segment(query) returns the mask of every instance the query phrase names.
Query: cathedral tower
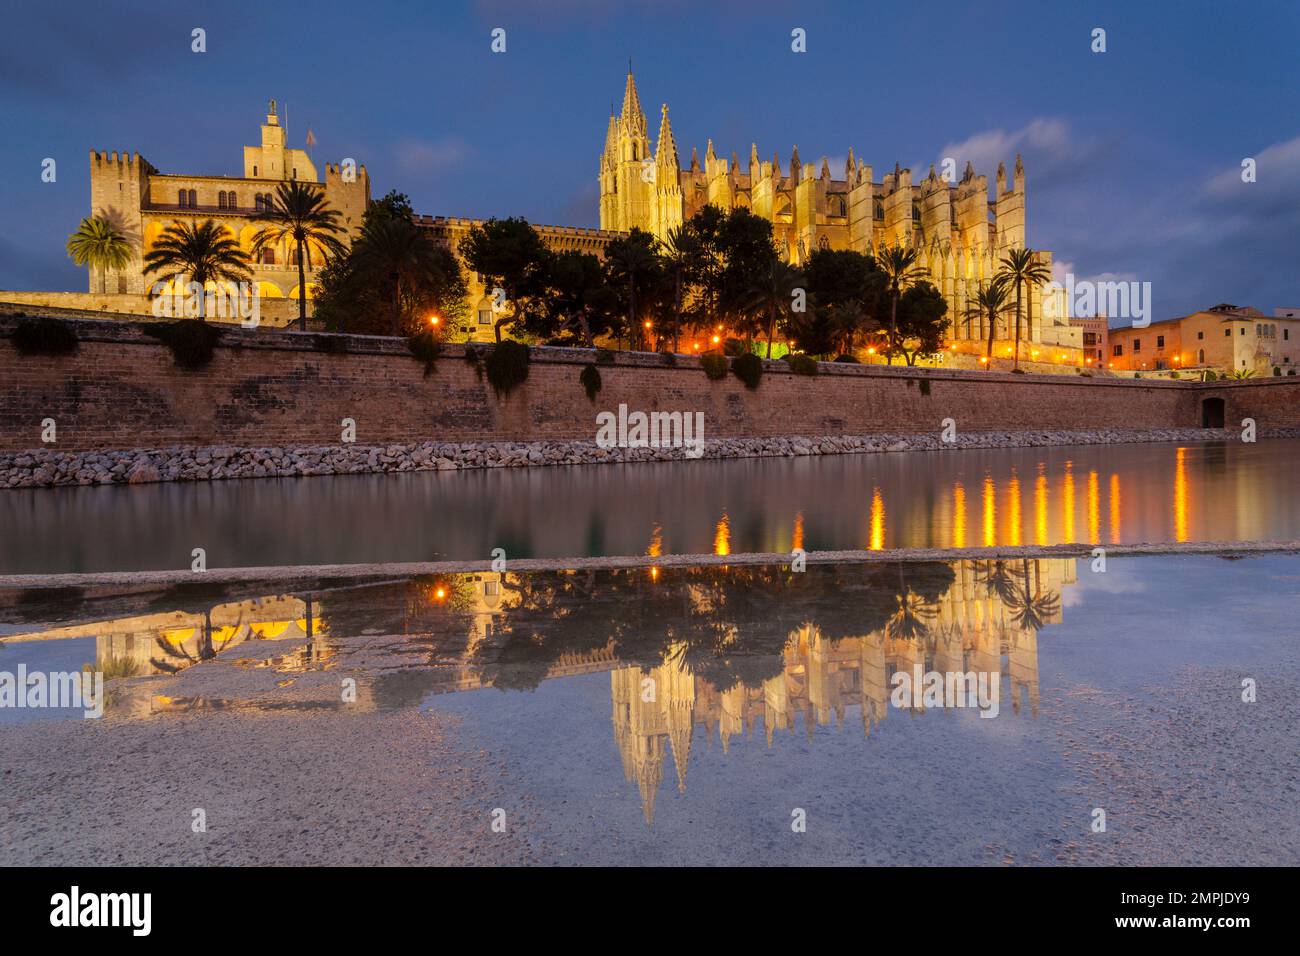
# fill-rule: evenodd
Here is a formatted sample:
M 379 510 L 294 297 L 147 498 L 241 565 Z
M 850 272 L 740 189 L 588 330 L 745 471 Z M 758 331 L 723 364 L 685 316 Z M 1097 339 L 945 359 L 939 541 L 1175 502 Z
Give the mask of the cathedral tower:
M 622 110 L 616 122 L 610 123 L 605 154 L 602 159 L 601 194 L 601 229 L 623 231 L 639 228 L 649 231 L 653 228 L 656 170 L 648 136 L 646 119 L 642 110 L 633 75 L 628 71 Z M 613 175 L 605 175 L 611 165 Z

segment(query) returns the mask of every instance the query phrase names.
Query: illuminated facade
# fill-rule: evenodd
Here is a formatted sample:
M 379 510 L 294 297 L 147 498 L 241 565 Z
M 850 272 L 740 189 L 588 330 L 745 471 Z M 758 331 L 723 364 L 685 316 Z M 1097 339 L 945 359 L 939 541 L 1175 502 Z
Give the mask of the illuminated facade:
M 894 245 L 916 249 L 919 264 L 949 304 L 950 333 L 959 350 L 975 352 L 988 337 L 987 321 L 981 316 L 965 322 L 966 307 L 994 276 L 1006 252 L 1026 246 L 1026 184 L 1023 163 L 1018 155 L 1009 181 L 1004 165 L 997 167 L 994 200 L 989 199 L 988 179 L 967 162 L 962 176 L 939 176 L 933 168 L 915 185 L 911 170 L 896 166 L 880 178 L 849 149 L 842 179 L 833 176 L 826 156 L 818 164 L 802 162 L 795 146 L 784 172 L 779 155 L 760 160 L 757 144 L 751 144 L 746 165 L 736 155 L 718 156 L 710 139 L 702 166 L 695 150 L 688 168 L 681 168 L 666 104 L 662 108 L 657 138 L 652 142 L 633 75 L 628 72 L 621 113 L 609 117 L 604 147 L 599 157 L 600 224 L 602 229 L 623 233 L 637 227 L 662 239 L 708 204 L 723 209 L 746 208 L 772 223 L 774 242 L 781 257 L 798 266 L 817 249 L 853 250 L 870 254 Z M 1067 321 L 1053 319 L 1043 308 L 1042 289 L 1033 289 L 1021 341 L 1069 349 L 1073 361 L 1076 346 Z M 1001 322 L 995 340 L 1004 343 L 1011 334 Z M 1039 252 L 1040 260 L 1050 268 L 1051 252 Z
M 318 185 L 349 235 L 356 235 L 371 197 L 366 167 L 327 163 L 323 183 L 308 152 L 286 146 L 286 131 L 271 100 L 258 145 L 243 147 L 243 177 L 162 174 L 138 153 L 90 151 L 91 214 L 115 224 L 133 246 L 132 260 L 123 269 L 89 275 L 89 291 L 95 293 L 144 295 L 158 282 L 171 277 L 143 275 L 143 259 L 163 232 L 174 223 L 213 220 L 248 253 L 261 226 L 256 217 L 273 196 L 279 183 L 292 180 Z M 251 267 L 261 298 L 296 298 L 300 295 L 296 245 L 288 241 L 266 249 Z M 306 273 L 307 297 L 311 299 L 324 256 L 317 248 L 311 253 Z
M 1275 366 L 1284 374 L 1300 364 L 1300 317 L 1268 316 L 1253 308 L 1224 305 L 1177 318 L 1154 322 L 1143 328 L 1116 328 L 1109 331 L 1108 364 L 1116 370 L 1140 371 L 1175 370 L 1183 368 L 1206 368 L 1229 372 L 1248 372 L 1268 375 Z

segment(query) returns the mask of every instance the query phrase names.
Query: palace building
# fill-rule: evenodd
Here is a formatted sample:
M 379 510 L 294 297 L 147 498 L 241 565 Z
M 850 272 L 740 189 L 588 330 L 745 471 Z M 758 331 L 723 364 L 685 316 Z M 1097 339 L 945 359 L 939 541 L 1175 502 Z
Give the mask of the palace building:
M 694 148 L 689 168 L 681 168 L 666 104 L 662 108 L 657 138 L 652 143 L 632 72 L 627 74 L 621 113 L 610 116 L 599 162 L 600 226 L 619 233 L 639 227 L 661 239 L 709 203 L 725 210 L 742 207 L 771 222 L 778 252 L 796 266 L 817 249 L 853 250 L 870 254 L 898 245 L 917 249 L 919 263 L 949 303 L 950 334 L 957 344 L 972 343 L 971 352 L 989 337 L 984 319 L 964 321 L 966 307 L 991 280 L 1007 251 L 1026 246 L 1026 183 L 1023 163 L 1017 155 L 1010 182 L 1003 164 L 997 169 L 994 199 L 989 198 L 987 176 L 977 175 L 969 161 L 960 182 L 951 183 L 931 170 L 916 184 L 910 170 L 896 165 L 877 180 L 872 166 L 861 161 L 850 147 L 842 178 L 834 177 L 825 156 L 817 163 L 802 163 L 796 146 L 784 170 L 779 155 L 761 160 L 756 143 L 750 146 L 747 164 L 718 155 L 710 139 L 702 165 Z M 1032 315 L 1026 314 L 1025 341 L 1078 352 L 1078 333 L 1042 309 L 1042 290 L 1034 290 Z M 1006 329 L 1000 325 L 996 339 L 1005 345 Z M 1041 260 L 1050 267 L 1052 254 L 1043 251 Z
M 91 293 L 145 295 L 153 284 L 171 277 L 143 275 L 143 258 L 161 234 L 174 223 L 214 219 L 248 252 L 260 227 L 256 217 L 270 201 L 279 183 L 294 180 L 320 185 L 331 208 L 340 212 L 339 223 L 355 236 L 371 197 L 367 170 L 348 161 L 326 165 L 324 182 L 308 152 L 286 147 L 286 135 L 272 99 L 261 133 L 260 145 L 243 147 L 243 177 L 164 174 L 137 153 L 90 151 L 91 214 L 112 221 L 136 247 L 133 260 L 123 269 L 89 277 Z M 289 242 L 266 250 L 252 268 L 261 298 L 299 298 L 297 249 Z M 311 254 L 306 279 L 306 297 L 312 298 L 323 255 Z

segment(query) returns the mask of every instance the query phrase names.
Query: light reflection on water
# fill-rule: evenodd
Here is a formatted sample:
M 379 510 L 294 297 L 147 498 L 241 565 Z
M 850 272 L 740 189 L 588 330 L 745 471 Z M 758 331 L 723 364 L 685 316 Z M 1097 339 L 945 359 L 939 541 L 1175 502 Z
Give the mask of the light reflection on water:
M 1300 497 L 1292 493 L 1293 476 L 1300 471 L 1300 439 L 1250 443 L 1120 445 L 506 470 L 41 490 L 0 492 L 0 571 L 19 573 L 187 568 L 193 546 L 205 546 L 209 567 L 226 567 L 486 558 L 498 546 L 511 558 L 655 554 L 776 552 L 940 547 L 1300 539 Z
M 503 754 L 520 786 L 538 794 L 550 818 L 588 833 L 595 818 L 630 840 L 661 834 L 664 847 L 692 858 L 708 827 L 758 820 L 790 798 L 817 808 L 822 858 L 866 859 L 892 842 L 905 845 L 918 800 L 936 835 L 916 862 L 961 845 L 977 860 L 992 831 L 1017 853 L 1043 852 L 1036 835 L 1060 827 L 1055 814 L 1076 814 L 1079 791 L 1098 801 L 1093 765 L 1076 779 L 1071 760 L 1152 759 L 1129 751 L 1185 725 L 1200 763 L 1233 768 L 1246 733 L 1248 763 L 1275 760 L 1283 776 L 1296 761 L 1274 703 L 1248 713 L 1239 705 L 1239 675 L 1265 675 L 1284 699 L 1297 657 L 1291 615 L 1300 575 L 1292 555 L 1227 562 L 1215 557 L 1114 559 L 1106 573 L 1092 573 L 1088 561 L 1056 558 L 811 566 L 801 574 L 776 566 L 457 574 L 264 596 L 106 595 L 102 605 L 70 604 L 42 595 L 0 611 L 10 642 L 0 646 L 0 661 L 47 667 L 70 644 L 109 673 L 109 723 L 219 712 L 382 714 L 421 708 L 462 716 L 469 746 Z M 898 701 L 898 674 L 996 674 L 996 717 L 943 698 Z M 1261 801 L 1237 787 L 1207 802 L 1212 815 L 1283 811 L 1295 801 Z M 873 838 L 833 815 L 851 798 L 863 802 Z M 1278 845 L 1295 846 L 1295 827 L 1270 818 Z M 1207 717 L 1185 711 L 1209 701 L 1212 740 L 1194 731 Z M 1177 759 L 1161 784 L 1163 793 L 1181 793 Z M 1174 722 L 1152 706 L 1167 697 L 1185 714 Z M 356 700 L 340 700 L 340 680 L 356 678 Z M 42 629 L 22 625 L 22 618 L 64 622 Z M 1105 724 L 1083 726 L 1079 705 Z M 1155 813 L 1150 795 L 1137 794 L 1136 804 Z

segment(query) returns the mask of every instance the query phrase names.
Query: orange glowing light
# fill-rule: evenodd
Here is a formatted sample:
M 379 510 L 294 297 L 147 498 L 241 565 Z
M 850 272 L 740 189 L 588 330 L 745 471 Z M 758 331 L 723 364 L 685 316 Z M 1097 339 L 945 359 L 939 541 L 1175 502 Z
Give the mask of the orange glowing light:
M 699 343 L 698 342 L 693 344 L 693 350 L 698 351 L 699 351 L 700 347 Z
M 720 337 L 716 335 L 715 334 L 712 338 L 712 343 L 717 344 L 720 342 Z
M 989 360 L 988 359 L 987 357 L 980 357 L 979 361 L 980 361 L 981 364 L 987 364 Z
M 429 321 L 432 326 L 437 326 L 440 322 L 440 317 L 437 315 L 430 315 Z
M 649 330 L 652 326 L 651 320 L 647 320 L 644 323 L 644 327 Z
M 873 347 L 869 347 L 867 350 L 868 354 L 872 355 L 876 354 L 876 349 Z
M 438 600 L 444 599 L 446 595 L 445 589 L 441 587 L 436 589 L 435 595 Z

